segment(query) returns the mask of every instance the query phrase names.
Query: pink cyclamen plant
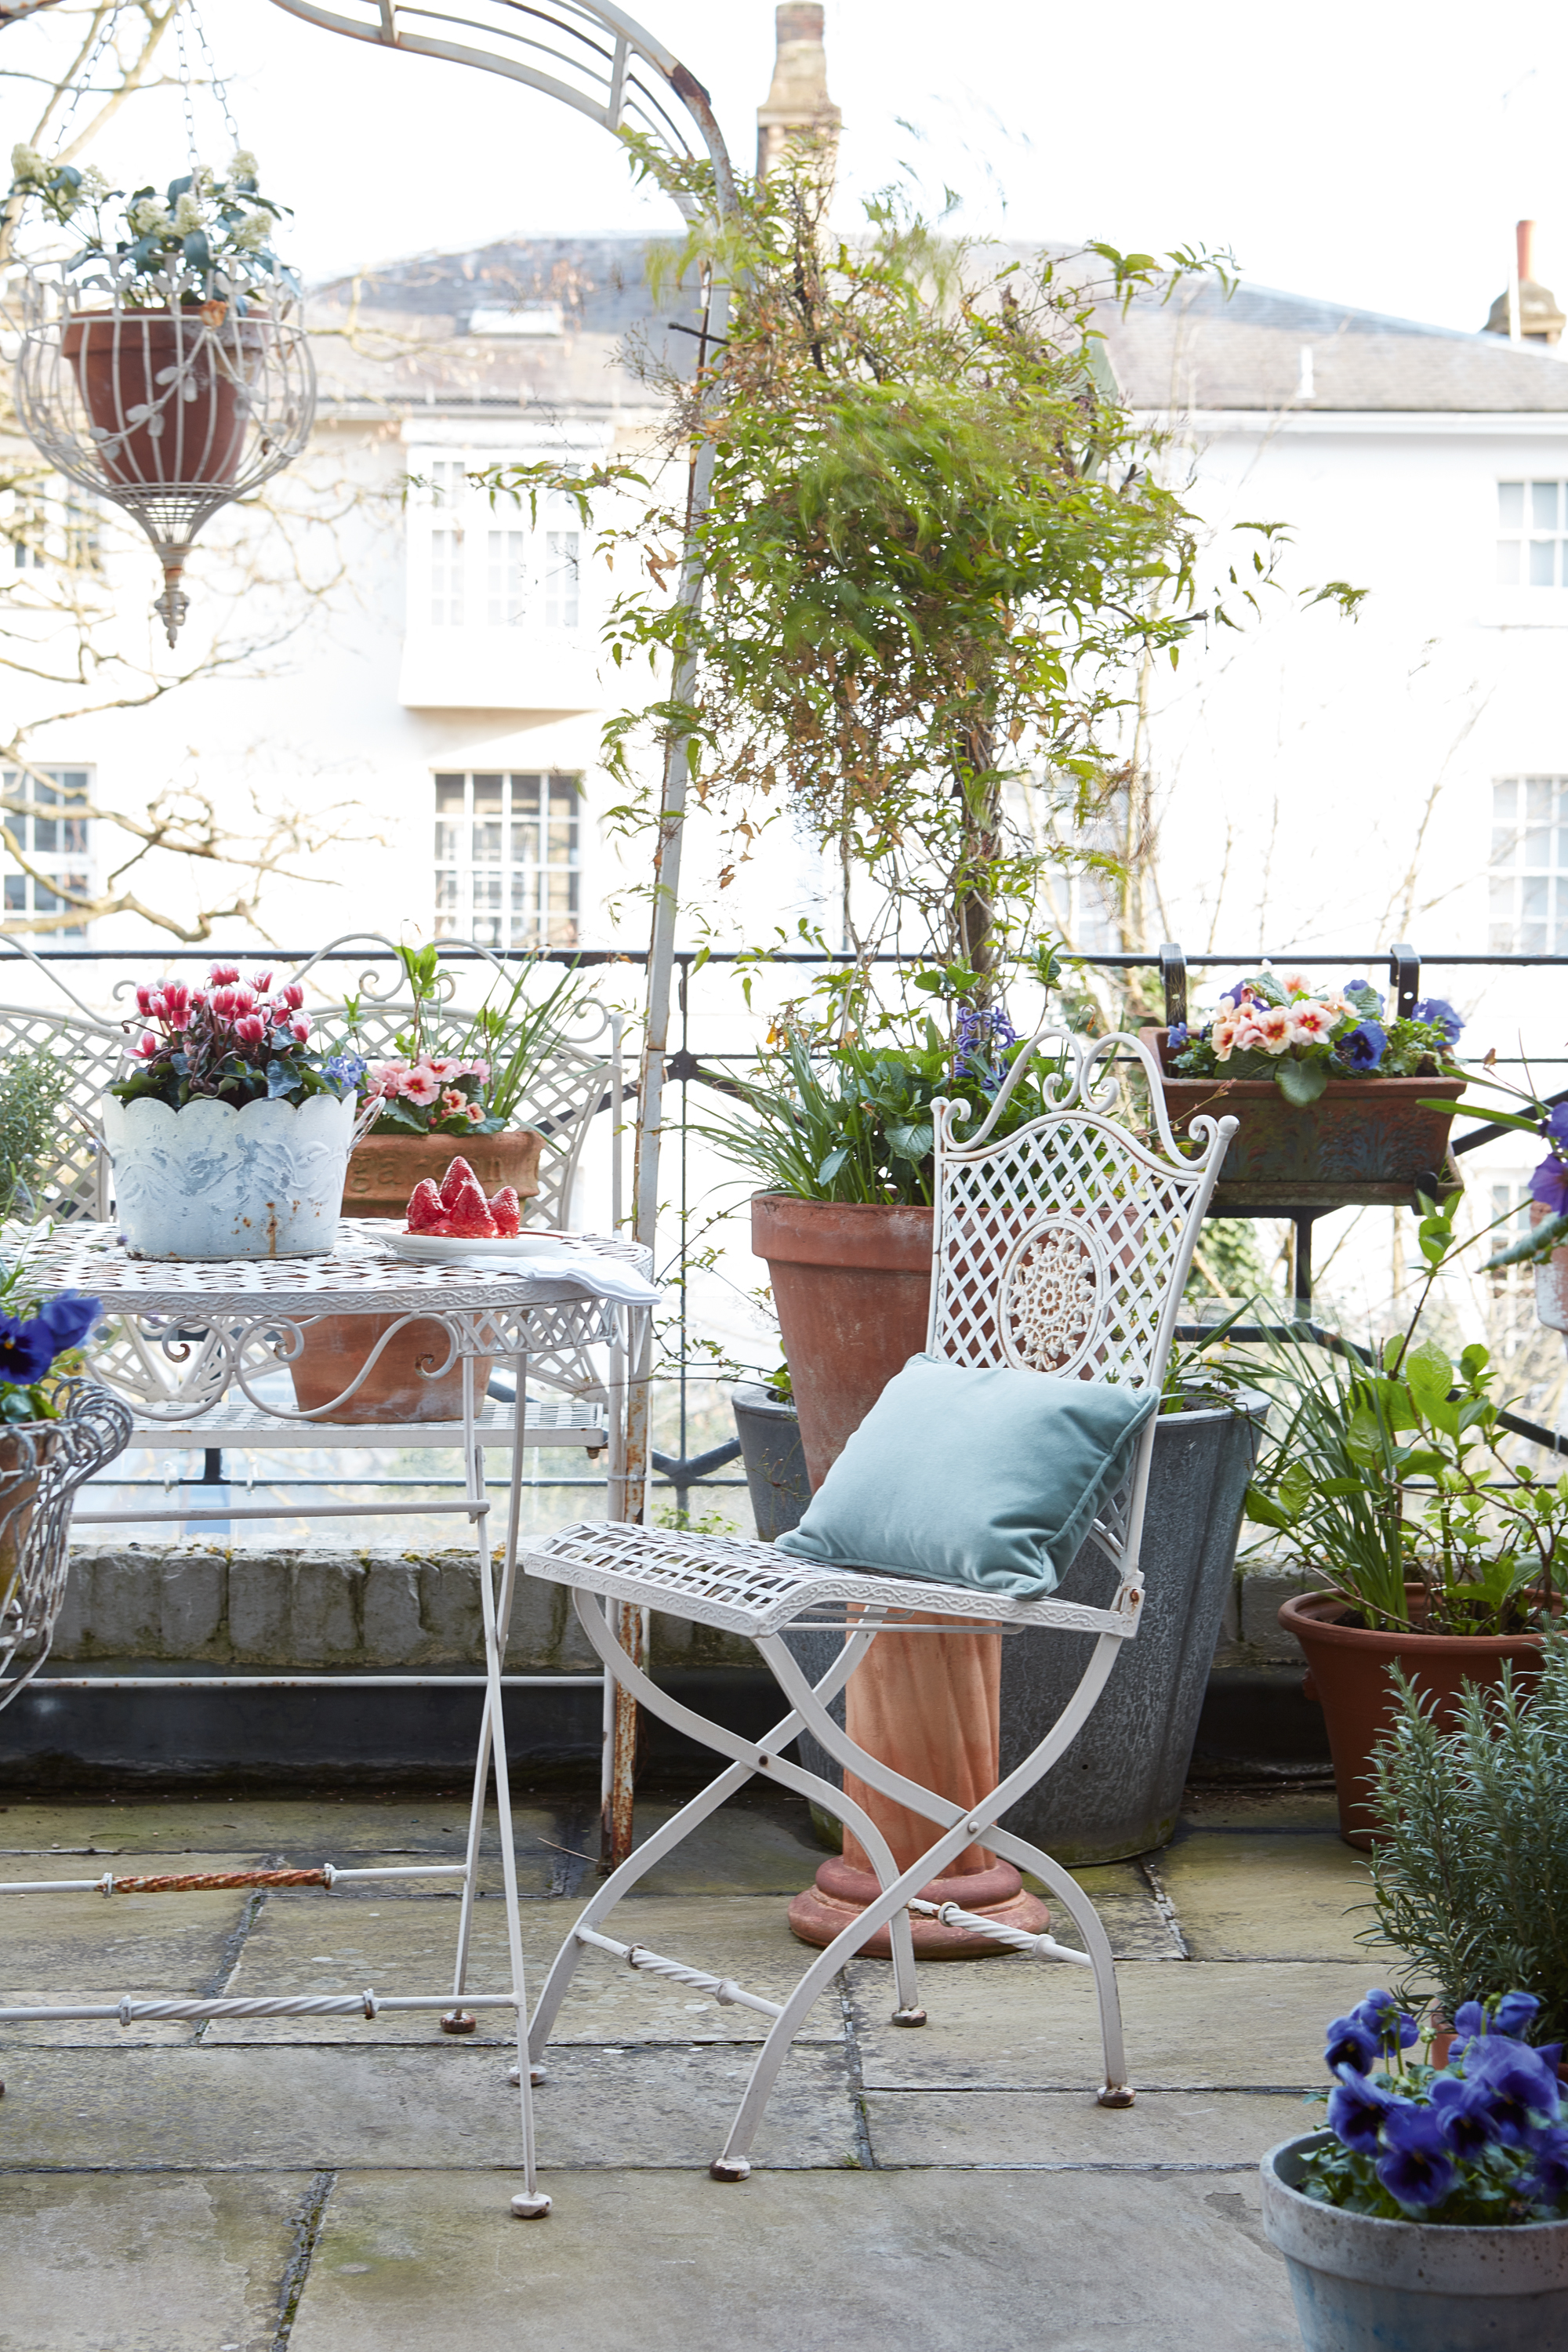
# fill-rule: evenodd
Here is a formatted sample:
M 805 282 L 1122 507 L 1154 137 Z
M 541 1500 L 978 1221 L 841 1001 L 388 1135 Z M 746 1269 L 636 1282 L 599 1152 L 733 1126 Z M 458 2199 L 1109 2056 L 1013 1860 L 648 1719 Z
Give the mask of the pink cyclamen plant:
M 311 1094 L 327 1093 L 341 1098 L 356 1091 L 365 1066 L 358 1055 L 325 1054 L 312 1044 L 312 1024 L 302 1012 L 303 990 L 295 982 L 275 991 L 271 971 L 256 973 L 248 984 L 242 982 L 237 966 L 217 963 L 211 968 L 205 987 L 193 989 L 174 980 L 136 986 L 136 1010 L 145 1026 L 128 1052 L 132 1068 L 109 1089 L 123 1102 L 152 1097 L 178 1108 L 195 1099 L 215 1099 L 240 1107 L 257 1100 L 282 1099 L 297 1105 Z

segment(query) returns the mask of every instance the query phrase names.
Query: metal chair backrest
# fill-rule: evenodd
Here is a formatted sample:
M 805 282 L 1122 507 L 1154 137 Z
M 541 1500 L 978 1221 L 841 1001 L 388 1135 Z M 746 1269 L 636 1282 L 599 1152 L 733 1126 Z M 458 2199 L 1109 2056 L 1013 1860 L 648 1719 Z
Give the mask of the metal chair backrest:
M 933 1274 L 927 1350 L 963 1366 L 1013 1368 L 1147 1388 L 1163 1382 L 1198 1229 L 1237 1121 L 1194 1119 L 1195 1155 L 1183 1158 L 1168 1124 L 1158 1069 L 1142 1042 L 1123 1034 L 1094 1041 L 1044 1029 L 1030 1041 L 973 1140 L 963 1137 L 969 1112 L 963 1102 L 937 1103 Z M 1160 1149 L 1138 1141 L 1121 1119 L 1117 1056 L 1131 1055 L 1142 1065 Z M 994 1135 L 1007 1103 L 1033 1060 L 1048 1110 L 1009 1134 Z

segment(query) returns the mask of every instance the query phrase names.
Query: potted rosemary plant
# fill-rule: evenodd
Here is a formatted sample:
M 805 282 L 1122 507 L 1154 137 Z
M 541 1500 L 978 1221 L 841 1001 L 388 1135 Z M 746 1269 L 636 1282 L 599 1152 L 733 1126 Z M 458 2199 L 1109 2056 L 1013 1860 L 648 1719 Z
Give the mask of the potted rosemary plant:
M 1328 2128 L 1275 2147 L 1261 2164 L 1264 2231 L 1285 2258 L 1306 2352 L 1378 2352 L 1378 2347 L 1427 2347 L 1433 2352 L 1521 2352 L 1563 2342 L 1568 2330 L 1568 2141 L 1557 2074 L 1558 2047 L 1538 2045 L 1542 2003 L 1524 1990 L 1469 2001 L 1458 2011 L 1447 2063 L 1434 2066 L 1413 2016 L 1386 1991 L 1376 1990 L 1329 2026 L 1324 2062 L 1337 2080 L 1328 2097 Z

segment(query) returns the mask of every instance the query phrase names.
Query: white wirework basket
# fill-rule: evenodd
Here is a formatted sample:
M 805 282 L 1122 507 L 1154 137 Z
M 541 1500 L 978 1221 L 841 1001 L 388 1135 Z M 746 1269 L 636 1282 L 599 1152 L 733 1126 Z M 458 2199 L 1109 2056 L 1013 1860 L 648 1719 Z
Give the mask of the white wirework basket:
M 282 282 L 238 289 L 230 299 L 209 295 L 198 273 L 172 270 L 154 281 L 123 279 L 106 263 L 100 274 L 85 276 L 47 267 L 28 269 L 23 282 L 23 332 L 15 376 L 17 414 L 29 437 L 56 471 L 132 515 L 149 537 L 164 572 L 164 589 L 155 603 L 172 646 L 189 604 L 180 584 L 184 563 L 200 528 L 225 503 L 246 497 L 300 453 L 314 422 L 315 369 L 294 295 Z
M 79 1380 L 63 1385 L 60 1420 L 0 1425 L 0 1709 L 45 1662 L 68 1585 L 69 1526 L 76 1490 L 123 1450 L 132 1433 L 131 1408 L 94 1383 Z

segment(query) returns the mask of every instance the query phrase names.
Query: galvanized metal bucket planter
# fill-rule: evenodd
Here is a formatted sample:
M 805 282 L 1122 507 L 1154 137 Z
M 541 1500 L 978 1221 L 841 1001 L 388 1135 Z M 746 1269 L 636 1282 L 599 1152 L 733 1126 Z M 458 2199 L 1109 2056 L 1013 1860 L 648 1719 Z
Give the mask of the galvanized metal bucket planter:
M 1324 2132 L 1283 2143 L 1268 2153 L 1261 2166 L 1262 2217 L 1266 2235 L 1285 2258 L 1305 2352 L 1528 2352 L 1568 2345 L 1568 2221 L 1489 2228 L 1379 2220 L 1323 2205 L 1299 2191 L 1303 2158 L 1333 2137 Z
M 1454 1112 L 1422 1108 L 1430 1099 L 1458 1102 L 1466 1084 L 1461 1078 L 1365 1076 L 1330 1081 L 1315 1103 L 1300 1108 L 1289 1103 L 1273 1080 L 1176 1076 L 1166 1072 L 1163 1084 L 1168 1117 L 1179 1134 L 1195 1116 L 1235 1116 L 1239 1123 L 1220 1171 L 1221 1195 L 1237 1187 L 1262 1187 L 1306 1205 L 1334 1206 L 1335 1196 L 1348 1202 L 1363 1198 L 1407 1196 L 1418 1179 L 1442 1175 Z M 1165 1069 L 1168 1031 L 1151 1028 L 1141 1033 Z M 1215 1197 L 1217 1208 L 1232 1205 L 1230 1199 Z
M 758 1539 L 769 1543 L 798 1524 L 810 1499 L 810 1486 L 796 1408 L 760 1382 L 737 1382 L 730 1392 Z
M 130 1252 L 144 1258 L 192 1261 L 329 1254 L 334 1246 L 357 1108 L 355 1101 L 321 1093 L 296 1106 L 282 1100 L 260 1100 L 237 1108 L 216 1100 L 195 1100 L 179 1108 L 148 1097 L 126 1104 L 108 1094 L 100 1107 L 103 1137 L 113 1165 L 117 1217 Z
M 1226 1600 L 1231 1591 L 1243 1501 L 1268 1403 L 1261 1393 L 1246 1391 L 1237 1406 L 1202 1402 L 1157 1422 L 1142 1539 L 1145 1595 L 1137 1640 L 1126 1644 L 1093 1716 L 1059 1761 L 1005 1817 L 1005 1826 L 1073 1866 L 1120 1859 L 1166 1844 L 1173 1832 Z M 1093 1636 L 1023 1632 L 1002 1643 L 1000 1756 L 1004 1774 L 1027 1754 L 1059 1716 L 1082 1674 Z M 1104 1562 L 1088 1546 L 1062 1577 L 1060 1599 L 1098 1601 L 1105 1580 Z M 825 1673 L 837 1637 L 806 1633 L 785 1637 L 809 1672 Z M 814 1743 L 803 1739 L 800 1751 L 808 1769 L 833 1778 L 834 1767 Z

